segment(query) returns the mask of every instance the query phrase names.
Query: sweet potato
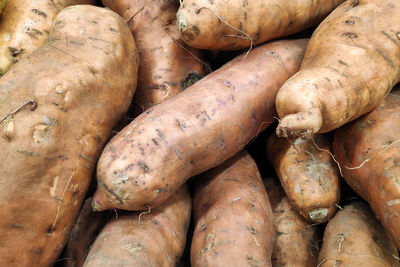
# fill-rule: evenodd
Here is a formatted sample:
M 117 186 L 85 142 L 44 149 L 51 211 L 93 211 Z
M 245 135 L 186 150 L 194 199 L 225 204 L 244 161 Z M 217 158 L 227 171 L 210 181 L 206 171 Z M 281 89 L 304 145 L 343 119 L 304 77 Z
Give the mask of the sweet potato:
M 273 216 L 271 206 L 256 164 L 250 155 L 243 150 L 219 166 L 197 177 L 193 202 L 193 209 L 195 226 L 191 248 L 191 266 L 271 266 L 271 255 L 274 239 Z
M 304 267 L 308 267 L 317 266 L 318 256 L 318 235 L 316 227 L 311 225 L 292 207 L 281 186 L 276 183 L 273 178 L 267 178 L 263 180 L 269 197 L 274 215 L 274 222 L 276 237 L 276 239 L 272 253 L 272 266 L 275 267 L 287 266 Z
M 333 160 L 328 151 L 332 151 L 330 138 L 326 135 L 317 135 L 312 139 L 296 139 L 293 144 L 284 138 L 277 138 L 275 134 L 272 134 L 267 141 L 267 154 L 269 159 L 272 163 L 291 204 L 298 210 L 303 217 L 310 221 L 319 223 L 324 222 L 331 218 L 336 211 L 336 205 L 340 200 L 339 171 L 337 165 Z
M 395 241 L 397 248 L 400 248 L 400 168 L 399 159 L 400 147 L 399 143 L 400 137 L 400 91 L 399 93 L 400 86 L 397 86 L 396 92 L 390 94 L 379 107 L 370 113 L 341 128 L 336 132 L 333 145 L 336 158 L 341 166 L 344 178 L 350 186 L 355 191 L 363 198 L 368 201 L 378 218 L 384 226 L 389 236 Z
M 57 1 L 47 0 L 7 0 L 7 6 L 0 21 L 0 77 L 15 63 L 23 57 L 47 42 L 50 30 L 57 13 L 67 6 L 77 4 L 93 4 L 95 0 L 61 0 Z M 3 6 L 6 1 L 2 0 Z
M 0 266 L 51 266 L 61 252 L 81 206 L 92 176 L 96 162 L 112 128 L 128 109 L 135 90 L 138 67 L 138 55 L 131 32 L 122 18 L 112 11 L 103 8 L 82 5 L 67 8 L 58 14 L 49 36 L 49 43 L 33 52 L 16 64 L 0 80 L 0 163 L 0 219 L 0 240 L 4 245 L 0 246 Z
M 400 266 L 399 261 L 395 258 L 398 258 L 398 252 L 394 244 L 386 234 L 382 226 L 375 217 L 368 205 L 362 202 L 353 202 L 342 209 L 330 220 L 325 229 L 322 247 L 319 257 L 319 262 L 318 266 L 322 267 L 351 266 L 376 267 L 384 267 L 389 266 L 396 267 Z
M 300 71 L 285 83 L 280 90 L 276 99 L 276 108 L 281 119 L 276 131 L 278 136 L 308 136 L 317 133 L 328 132 L 376 108 L 396 83 L 400 82 L 400 15 L 400 3 L 395 0 L 348 0 L 329 15 L 319 26 L 311 38 L 304 57 Z
M 177 14 L 177 24 L 183 40 L 189 45 L 200 49 L 223 50 L 237 50 L 245 48 L 271 40 L 298 32 L 317 24 L 321 21 L 335 8 L 345 0 L 322 0 L 318 1 L 308 0 L 299 0 L 251 1 L 244 0 L 240 1 L 204 0 L 183 0 L 181 5 Z
M 187 231 L 189 225 L 191 212 L 191 201 L 189 192 L 187 186 L 185 185 L 173 194 L 169 200 L 156 209 L 143 212 L 133 212 L 118 217 L 118 219 L 110 221 L 96 239 L 90 250 L 84 266 L 86 267 L 133 266 L 169 266 L 173 267 L 180 258 L 185 247 Z
M 242 149 L 247 143 L 272 122 L 275 114 L 274 99 L 279 86 L 297 70 L 307 41 L 303 40 L 294 40 L 290 41 L 278 41 L 256 48 L 246 57 L 240 56 L 216 71 L 210 74 L 178 95 L 150 109 L 139 116 L 108 143 L 99 160 L 97 170 L 98 187 L 94 197 L 93 208 L 99 210 L 117 208 L 129 210 L 146 210 L 148 205 L 155 207 L 163 202 L 191 177 L 220 164 Z
M 184 90 L 205 75 L 204 66 L 199 57 L 201 57 L 199 51 L 186 45 L 180 38 L 175 21 L 176 21 L 176 14 L 179 5 L 179 1 L 171 0 L 159 1 L 161 0 L 103 0 L 104 5 L 117 12 L 129 22 L 139 52 L 141 64 L 139 70 L 138 84 L 134 100 L 135 106 L 135 114 L 137 115 L 151 107 L 160 103 Z
M 88 198 L 84 203 L 82 208 L 76 221 L 70 233 L 68 241 L 66 247 L 63 259 L 66 267 L 79 267 L 83 266 L 85 261 L 91 245 L 99 233 L 114 213 L 110 210 L 100 212 L 96 212 L 92 210 L 91 206 L 92 198 Z

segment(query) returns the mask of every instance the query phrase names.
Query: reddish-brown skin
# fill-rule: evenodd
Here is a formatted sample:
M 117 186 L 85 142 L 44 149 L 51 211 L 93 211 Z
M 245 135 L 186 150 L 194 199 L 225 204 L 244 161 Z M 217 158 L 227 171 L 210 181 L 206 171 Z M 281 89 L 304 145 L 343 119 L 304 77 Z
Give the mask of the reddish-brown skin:
M 176 21 L 176 15 L 179 5 L 179 1 L 173 0 L 102 0 L 103 4 L 108 7 L 117 12 L 129 22 L 139 53 L 141 63 L 139 71 L 138 84 L 134 100 L 135 106 L 135 114 L 137 115 L 151 107 L 158 104 L 171 97 L 179 93 L 203 77 L 205 73 L 205 65 L 201 61 L 201 56 L 198 50 L 186 45 L 180 38 L 175 21 Z
M 101 210 L 115 208 L 130 210 L 146 210 L 148 205 L 155 207 L 167 200 L 173 193 L 191 177 L 220 164 L 239 151 L 254 137 L 274 121 L 275 112 L 274 101 L 278 88 L 298 69 L 307 40 L 293 40 L 289 41 L 278 41 L 255 48 L 245 57 L 241 55 L 218 70 L 210 74 L 183 92 L 143 113 L 111 140 L 105 148 L 98 163 L 97 172 L 98 187 L 94 197 L 94 209 Z
M 191 267 L 210 266 L 271 266 L 271 256 L 274 238 L 273 215 L 269 200 L 256 164 L 247 152 L 243 151 L 237 154 L 219 166 L 197 177 L 193 202 L 193 212 L 195 228 L 191 245 Z
M 98 7 L 81 5 L 67 8 L 58 15 L 49 36 L 50 40 L 48 44 L 38 49 L 13 66 L 0 80 L 0 169 L 0 241 L 0 266 L 52 266 L 63 248 L 83 201 L 95 167 L 96 162 L 113 126 L 119 121 L 127 110 L 134 93 L 138 68 L 138 57 L 132 34 L 123 19 L 112 11 Z M 19 108 L 23 107 L 12 116 L 6 116 Z M 22 105 L 31 99 L 34 104 Z
M 395 241 L 397 248 L 400 248 L 400 165 L 399 161 L 400 147 L 400 94 L 398 89 L 396 92 L 390 94 L 378 108 L 373 111 L 338 130 L 335 135 L 333 148 L 337 159 L 340 163 L 344 178 L 349 185 L 363 198 L 368 201 L 378 218 L 384 226 L 389 236 Z
M 319 237 L 317 233 L 317 228 L 307 221 L 292 207 L 281 186 L 271 178 L 267 178 L 263 180 L 271 205 L 274 215 L 274 222 L 276 237 L 271 259 L 273 267 L 291 266 L 296 267 L 313 267 L 317 266 L 319 248 L 318 247 L 318 243 Z
M 168 267 L 174 267 L 183 253 L 186 241 L 186 237 L 191 215 L 191 201 L 189 192 L 187 186 L 185 185 L 172 195 L 170 199 L 161 206 L 153 210 L 142 212 L 129 212 L 108 223 L 96 239 L 91 248 L 84 265 L 86 267 L 128 267 L 132 266 L 143 267 L 163 266 Z
M 318 266 L 323 267 L 350 267 L 354 266 L 371 267 L 400 267 L 398 252 L 392 240 L 386 234 L 384 229 L 380 223 L 375 217 L 373 212 L 367 204 L 362 202 L 353 202 L 340 210 L 328 223 L 325 229 L 322 247 L 320 251 Z
M 181 5 L 177 14 L 177 20 L 178 28 L 184 41 L 191 46 L 201 49 L 218 50 L 239 50 L 260 44 L 273 39 L 278 39 L 306 29 L 321 22 L 334 8 L 344 2 L 344 0 L 267 0 L 253 1 L 243 0 L 234 1 L 232 0 L 182 0 Z
M 376 108 L 396 83 L 400 82 L 400 15 L 400 2 L 396 0 L 348 0 L 336 9 L 322 22 L 314 33 L 310 40 L 300 71 L 285 83 L 280 90 L 276 99 L 276 108 L 281 119 L 276 131 L 278 136 L 282 137 L 291 136 L 308 136 L 318 133 L 328 132 Z
M 305 218 L 310 221 L 319 223 L 327 221 L 333 216 L 336 211 L 336 206 L 340 200 L 339 170 L 330 153 L 332 151 L 331 144 L 332 142 L 328 135 L 317 135 L 312 139 L 302 139 L 300 138 L 290 142 L 285 138 L 279 138 L 274 134 L 269 137 L 267 144 L 267 154 L 269 159 L 272 163 L 286 193 L 291 203 L 300 213 Z
M 66 246 L 64 255 L 62 257 L 64 262 L 64 266 L 69 267 L 82 267 L 85 261 L 91 245 L 94 241 L 98 234 L 102 229 L 107 222 L 114 214 L 111 210 L 100 212 L 96 212 L 92 210 L 91 206 L 92 198 L 88 198 L 84 203 L 82 208 L 76 221 L 70 233 L 68 241 Z

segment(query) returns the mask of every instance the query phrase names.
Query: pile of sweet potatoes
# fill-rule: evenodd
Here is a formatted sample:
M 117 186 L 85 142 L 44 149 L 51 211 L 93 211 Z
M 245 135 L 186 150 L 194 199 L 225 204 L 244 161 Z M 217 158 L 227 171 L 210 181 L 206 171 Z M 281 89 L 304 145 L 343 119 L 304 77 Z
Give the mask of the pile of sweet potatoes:
M 171 0 L 39 0 L 31 1 L 1 0 L 0 5 L 0 205 L 0 266 L 305 266 L 400 266 L 400 92 L 400 28 L 400 3 L 396 0 L 277 0 L 273 1 Z

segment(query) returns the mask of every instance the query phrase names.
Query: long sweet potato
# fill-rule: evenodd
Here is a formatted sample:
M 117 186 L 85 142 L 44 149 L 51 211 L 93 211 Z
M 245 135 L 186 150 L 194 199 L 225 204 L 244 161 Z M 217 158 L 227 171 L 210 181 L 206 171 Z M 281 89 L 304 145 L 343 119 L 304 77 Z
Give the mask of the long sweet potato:
M 125 21 L 115 13 L 103 8 L 82 5 L 67 8 L 60 12 L 49 35 L 49 43 L 33 52 L 15 65 L 0 80 L 0 191 L 0 239 L 3 245 L 0 246 L 0 266 L 51 266 L 61 252 L 84 199 L 98 156 L 113 127 L 128 109 L 135 90 L 138 67 L 138 56 L 132 35 Z
M 332 151 L 330 138 L 326 135 L 317 135 L 313 139 L 296 139 L 293 144 L 284 138 L 277 138 L 275 134 L 272 134 L 267 141 L 267 154 L 269 159 L 272 163 L 284 189 L 291 203 L 300 213 L 305 218 L 310 221 L 319 223 L 324 222 L 331 218 L 336 211 L 336 205 L 340 200 L 339 171 L 337 165 L 327 151 Z
M 135 266 L 141 267 L 152 266 L 169 266 L 174 267 L 182 255 L 186 241 L 187 230 L 189 225 L 191 213 L 191 201 L 189 192 L 187 186 L 185 185 L 173 194 L 169 200 L 156 209 L 143 212 L 133 212 L 118 217 L 118 219 L 110 221 L 96 239 L 90 250 L 84 265 L 86 267 L 101 267 L 118 266 L 122 267 Z
M 49 33 L 54 20 L 58 12 L 69 5 L 82 4 L 93 4 L 96 0 L 60 0 L 56 1 L 48 0 L 7 0 L 7 6 L 2 17 L 0 19 L 0 77 L 15 63 L 19 61 L 22 57 L 45 44 L 48 39 Z M 3 6 L 6 1 L 2 0 Z
M 400 166 L 399 158 L 400 150 L 399 139 L 400 141 L 400 94 L 398 85 L 396 93 L 391 93 L 377 109 L 368 114 L 341 128 L 336 132 L 333 144 L 335 155 L 342 168 L 343 176 L 347 183 L 363 198 L 368 201 L 378 218 L 384 226 L 388 234 L 395 242 L 397 247 L 400 249 Z
M 249 1 L 245 0 L 239 1 L 205 0 L 183 0 L 181 5 L 177 14 L 177 21 L 179 30 L 184 41 L 191 46 L 201 49 L 221 50 L 237 50 L 256 45 L 267 41 L 295 33 L 317 24 L 321 21 L 335 8 L 345 0 L 322 0 L 318 1 L 308 0 L 293 0 Z
M 274 239 L 273 216 L 271 206 L 256 164 L 247 152 L 243 151 L 237 154 L 219 166 L 197 177 L 193 202 L 194 220 L 195 226 L 191 248 L 191 266 L 195 267 L 202 266 L 271 266 L 271 255 Z
M 128 21 L 138 49 L 141 63 L 139 70 L 138 84 L 134 99 L 135 107 L 135 114 L 137 115 L 151 107 L 160 103 L 184 90 L 198 80 L 203 77 L 205 73 L 203 64 L 199 58 L 201 56 L 198 50 L 190 47 L 181 40 L 176 25 L 176 14 L 179 5 L 179 1 L 171 0 L 150 0 L 146 1 L 142 0 L 103 0 L 104 5 L 118 13 Z
M 178 95 L 144 112 L 112 139 L 105 148 L 98 163 L 97 172 L 98 185 L 93 204 L 94 209 L 102 210 L 114 207 L 129 210 L 146 210 L 148 205 L 155 207 L 163 202 L 191 177 L 220 164 L 239 151 L 253 138 L 271 123 L 276 113 L 274 103 L 276 93 L 281 84 L 297 70 L 307 41 L 303 40 L 293 40 L 291 41 L 277 41 L 254 49 L 246 58 L 240 56 L 216 71 L 210 74 Z
M 396 83 L 400 82 L 400 15 L 400 3 L 396 0 L 348 0 L 329 15 L 319 26 L 311 38 L 304 57 L 300 71 L 285 83 L 278 93 L 276 100 L 276 108 L 281 119 L 276 131 L 278 136 L 304 136 L 331 131 L 352 120 L 376 108 Z
M 322 267 L 351 266 L 376 267 L 399 267 L 400 263 L 398 260 L 398 252 L 392 240 L 386 234 L 382 226 L 375 217 L 368 205 L 362 202 L 355 202 L 346 206 L 341 210 L 330 220 L 325 229 L 322 247 L 319 257 L 319 262 L 318 266 Z
M 302 267 L 310 267 L 317 266 L 318 256 L 318 235 L 316 227 L 311 225 L 292 207 L 281 186 L 276 183 L 273 178 L 267 178 L 263 180 L 270 201 L 274 216 L 274 222 L 276 237 L 271 259 L 273 267 L 289 266 Z

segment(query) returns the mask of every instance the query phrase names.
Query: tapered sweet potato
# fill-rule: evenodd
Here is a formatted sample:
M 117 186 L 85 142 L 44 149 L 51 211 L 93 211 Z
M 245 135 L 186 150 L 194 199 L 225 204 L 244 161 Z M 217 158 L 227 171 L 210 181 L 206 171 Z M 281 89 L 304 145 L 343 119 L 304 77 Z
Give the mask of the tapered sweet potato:
M 92 210 L 91 206 L 92 198 L 88 198 L 84 203 L 82 208 L 76 221 L 70 233 L 63 258 L 64 260 L 64 266 L 69 267 L 79 267 L 83 266 L 85 261 L 91 245 L 99 233 L 113 214 L 111 210 L 100 212 L 96 212 Z
M 271 123 L 275 114 L 274 99 L 279 86 L 296 71 L 306 44 L 307 40 L 294 40 L 290 41 L 278 41 L 254 49 L 246 58 L 240 56 L 216 71 L 210 74 L 183 92 L 143 113 L 111 140 L 105 148 L 98 163 L 97 172 L 98 187 L 94 197 L 93 207 L 98 210 L 108 209 L 113 207 L 130 210 L 146 210 L 148 205 L 153 208 L 167 200 L 173 193 L 191 177 L 220 164 L 239 151 L 253 138 Z
M 49 36 L 49 43 L 33 52 L 15 65 L 0 79 L 0 163 L 0 239 L 3 245 L 0 246 L 0 266 L 51 266 L 61 252 L 84 199 L 98 156 L 113 127 L 128 109 L 135 89 L 138 66 L 137 52 L 131 32 L 122 18 L 112 11 L 103 8 L 82 5 L 64 9 L 57 17 Z
M 7 0 L 7 6 L 0 21 L 0 77 L 15 63 L 21 59 L 25 55 L 42 46 L 47 42 L 49 33 L 54 20 L 58 12 L 69 5 L 82 4 L 93 4 L 95 0 L 19 0 Z M 2 0 L 4 6 L 6 1 Z M 1 14 L 1 6 L 0 11 Z
M 317 24 L 321 21 L 335 8 L 345 0 L 322 0 L 318 1 L 308 0 L 297 0 L 249 1 L 245 0 L 239 1 L 205 0 L 183 0 L 181 5 L 177 14 L 177 21 L 179 30 L 184 41 L 191 46 L 201 49 L 221 50 L 237 50 L 245 48 L 271 40 L 298 32 Z
M 396 93 L 391 93 L 377 109 L 338 130 L 335 135 L 333 148 L 337 159 L 341 166 L 344 178 L 350 186 L 355 191 L 363 198 L 368 201 L 378 218 L 384 226 L 388 234 L 395 242 L 397 247 L 400 249 L 400 168 L 399 159 L 400 147 L 399 143 L 400 137 L 400 94 L 399 92 L 400 86 L 396 86 Z
M 400 82 L 400 15 L 400 3 L 396 0 L 349 0 L 333 11 L 323 22 L 322 22 L 314 33 L 307 48 L 300 71 L 285 83 L 278 93 L 276 100 L 276 108 L 281 119 L 276 131 L 278 136 L 301 136 L 319 133 L 328 132 L 376 108 L 396 83 Z
M 184 90 L 205 75 L 204 66 L 199 57 L 201 57 L 199 51 L 186 45 L 180 38 L 175 21 L 176 21 L 176 14 L 179 5 L 179 1 L 171 0 L 159 1 L 161 0 L 103 0 L 104 5 L 115 11 L 125 18 L 129 23 L 138 48 L 141 64 L 139 70 L 138 84 L 134 99 L 135 105 L 135 114 L 137 115 L 151 107 L 160 103 Z
M 316 227 L 312 225 L 308 222 L 292 207 L 281 186 L 276 183 L 273 178 L 267 178 L 263 180 L 269 197 L 274 215 L 274 222 L 276 237 L 271 259 L 273 267 L 289 266 L 304 267 L 308 267 L 317 266 L 318 256 L 318 235 Z
M 355 202 L 346 206 L 341 210 L 330 220 L 325 229 L 322 247 L 319 257 L 319 262 L 318 266 L 324 267 L 349 266 L 378 267 L 384 267 L 389 266 L 396 267 L 400 266 L 398 259 L 398 252 L 393 242 L 386 234 L 382 226 L 375 217 L 372 211 L 367 204 L 360 202 Z
M 271 206 L 256 164 L 247 152 L 243 151 L 237 154 L 219 166 L 197 177 L 193 202 L 194 221 L 195 226 L 191 248 L 191 266 L 195 267 L 200 266 L 271 266 L 271 255 L 274 239 L 273 216 Z
M 332 151 L 330 138 L 326 135 L 317 135 L 312 139 L 296 139 L 293 144 L 285 138 L 279 138 L 274 134 L 269 137 L 267 144 L 267 154 L 269 159 L 272 163 L 291 204 L 296 208 L 303 217 L 310 221 L 319 223 L 324 222 L 331 218 L 336 211 L 336 206 L 340 200 L 339 171 L 337 165 L 333 160 L 331 155 L 326 151 Z
M 173 194 L 169 200 L 156 209 L 143 212 L 133 212 L 118 217 L 118 219 L 110 221 L 96 239 L 90 250 L 84 266 L 89 267 L 100 267 L 119 266 L 123 267 L 134 266 L 142 267 L 147 266 L 169 266 L 173 267 L 182 255 L 186 241 L 187 230 L 189 225 L 191 212 L 191 201 L 188 189 L 185 185 Z

